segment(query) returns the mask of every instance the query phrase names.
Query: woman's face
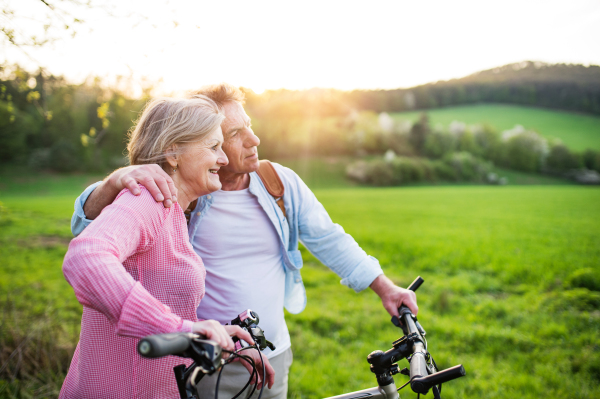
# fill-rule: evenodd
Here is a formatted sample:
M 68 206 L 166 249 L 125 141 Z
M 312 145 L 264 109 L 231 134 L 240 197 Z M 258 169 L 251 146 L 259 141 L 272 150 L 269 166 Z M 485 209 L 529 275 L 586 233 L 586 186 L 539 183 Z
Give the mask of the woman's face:
M 180 181 L 190 194 L 201 196 L 218 190 L 222 187 L 218 174 L 218 170 L 223 166 L 228 165 L 228 159 L 222 149 L 223 139 L 222 129 L 219 127 L 201 141 L 191 144 L 182 155 L 178 157 L 178 169 L 176 173 L 179 175 Z

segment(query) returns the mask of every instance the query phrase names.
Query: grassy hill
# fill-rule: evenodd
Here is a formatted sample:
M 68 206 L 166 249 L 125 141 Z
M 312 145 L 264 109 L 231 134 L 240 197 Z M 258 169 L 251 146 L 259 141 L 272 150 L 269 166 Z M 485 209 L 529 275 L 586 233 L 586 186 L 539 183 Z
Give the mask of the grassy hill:
M 459 106 L 426 110 L 432 125 L 441 124 L 446 127 L 453 121 L 460 121 L 469 124 L 481 123 L 489 125 L 501 131 L 511 128 L 518 124 L 528 129 L 532 129 L 548 138 L 557 138 L 564 142 L 571 150 L 581 151 L 588 148 L 600 150 L 600 117 L 562 111 L 524 106 L 499 104 L 479 104 L 473 105 Z M 396 120 L 417 120 L 422 111 L 413 111 L 391 114 Z

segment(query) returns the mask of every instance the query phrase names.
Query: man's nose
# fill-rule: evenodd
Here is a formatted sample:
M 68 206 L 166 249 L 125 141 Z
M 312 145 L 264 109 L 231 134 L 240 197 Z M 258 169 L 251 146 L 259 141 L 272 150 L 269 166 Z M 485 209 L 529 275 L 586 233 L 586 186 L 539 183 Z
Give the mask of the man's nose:
M 247 145 L 248 147 L 252 147 L 260 145 L 260 139 L 256 136 L 252 130 L 250 130 L 250 134 L 248 139 L 247 141 Z

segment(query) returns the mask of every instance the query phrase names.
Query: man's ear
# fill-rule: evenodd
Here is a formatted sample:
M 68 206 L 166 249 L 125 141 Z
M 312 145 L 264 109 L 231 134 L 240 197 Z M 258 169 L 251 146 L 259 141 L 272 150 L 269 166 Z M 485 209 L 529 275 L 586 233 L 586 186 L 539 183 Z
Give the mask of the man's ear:
M 171 146 L 165 151 L 166 161 L 171 167 L 172 169 L 177 167 L 178 165 L 178 158 L 177 154 L 178 146 L 175 144 Z

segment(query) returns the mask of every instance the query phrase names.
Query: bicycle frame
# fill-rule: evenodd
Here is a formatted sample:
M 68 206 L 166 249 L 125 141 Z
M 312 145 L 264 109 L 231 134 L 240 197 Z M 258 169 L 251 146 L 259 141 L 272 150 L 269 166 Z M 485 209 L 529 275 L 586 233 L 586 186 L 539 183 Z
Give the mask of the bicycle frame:
M 375 387 L 363 390 L 331 397 L 325 398 L 326 399 L 390 399 L 399 399 L 399 394 L 397 391 L 396 386 L 394 382 L 383 387 Z

